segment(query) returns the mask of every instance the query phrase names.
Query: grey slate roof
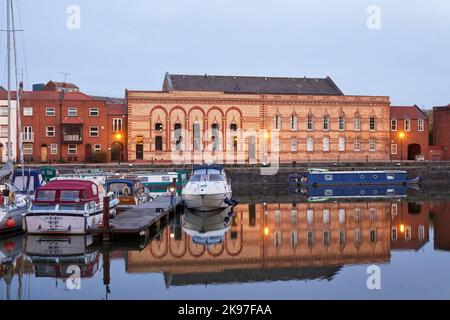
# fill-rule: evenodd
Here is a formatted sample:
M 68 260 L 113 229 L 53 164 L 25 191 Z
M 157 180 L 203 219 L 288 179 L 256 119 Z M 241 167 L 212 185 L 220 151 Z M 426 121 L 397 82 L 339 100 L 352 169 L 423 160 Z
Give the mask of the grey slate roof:
M 226 76 L 206 75 L 179 75 L 166 73 L 163 86 L 163 91 L 208 91 L 231 93 L 271 94 L 314 95 L 343 95 L 342 91 L 335 84 L 330 77 L 322 78 L 307 78 L 271 77 Z
M 108 97 L 102 96 L 91 96 L 93 99 L 98 100 L 106 101 L 109 104 L 125 104 L 126 102 L 127 101 L 123 98 Z

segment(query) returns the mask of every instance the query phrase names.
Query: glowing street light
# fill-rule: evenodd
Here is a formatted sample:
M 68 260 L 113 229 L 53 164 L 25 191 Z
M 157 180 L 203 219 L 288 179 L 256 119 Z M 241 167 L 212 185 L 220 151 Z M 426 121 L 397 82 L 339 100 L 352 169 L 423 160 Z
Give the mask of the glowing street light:
M 405 136 L 404 132 L 400 132 L 399 135 L 399 136 L 401 143 L 401 162 L 403 162 L 403 141 Z
M 116 133 L 115 136 L 116 139 L 118 140 L 122 139 L 122 134 L 120 133 Z

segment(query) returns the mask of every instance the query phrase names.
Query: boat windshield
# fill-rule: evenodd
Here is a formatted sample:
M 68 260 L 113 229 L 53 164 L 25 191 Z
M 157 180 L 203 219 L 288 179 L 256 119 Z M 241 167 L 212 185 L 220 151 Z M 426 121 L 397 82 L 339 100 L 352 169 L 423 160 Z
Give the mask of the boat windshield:
M 212 182 L 220 181 L 224 181 L 224 177 L 220 174 L 200 174 L 194 173 L 196 174 L 192 176 L 191 181 L 192 182 L 197 182 L 214 181 Z
M 68 201 L 75 202 L 76 202 L 80 200 L 79 196 L 80 192 L 77 190 L 62 190 L 60 193 L 60 200 L 70 202 Z
M 194 175 L 198 175 L 213 174 L 220 174 L 220 170 L 216 169 L 199 169 L 194 171 Z
M 128 196 L 132 195 L 132 191 L 127 183 L 111 183 L 109 186 L 109 191 L 112 192 L 117 195 Z
M 51 202 L 55 201 L 56 193 L 56 191 L 54 190 L 40 190 L 37 192 L 36 199 L 37 201 L 42 202 Z

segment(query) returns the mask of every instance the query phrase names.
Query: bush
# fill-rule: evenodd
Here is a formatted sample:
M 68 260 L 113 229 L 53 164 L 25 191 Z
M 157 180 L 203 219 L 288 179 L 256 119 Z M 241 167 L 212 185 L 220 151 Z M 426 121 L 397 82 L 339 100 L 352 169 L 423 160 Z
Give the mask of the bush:
M 107 161 L 107 152 L 95 151 L 92 156 L 92 162 L 95 163 L 106 163 Z

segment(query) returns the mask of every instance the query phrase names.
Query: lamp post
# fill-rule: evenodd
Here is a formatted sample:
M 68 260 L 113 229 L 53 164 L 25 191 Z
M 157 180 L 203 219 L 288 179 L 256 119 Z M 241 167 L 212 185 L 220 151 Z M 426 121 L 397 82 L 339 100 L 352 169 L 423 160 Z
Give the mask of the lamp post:
M 116 133 L 114 137 L 115 137 L 116 141 L 116 142 L 120 143 L 121 138 L 122 140 L 122 135 L 119 131 L 118 133 Z M 118 165 L 120 166 L 121 160 L 122 151 L 120 147 L 119 146 L 118 144 L 117 146 L 119 149 L 118 161 Z
M 401 162 L 403 162 L 403 140 L 405 136 L 405 135 L 402 131 L 399 135 L 399 136 L 401 143 Z

